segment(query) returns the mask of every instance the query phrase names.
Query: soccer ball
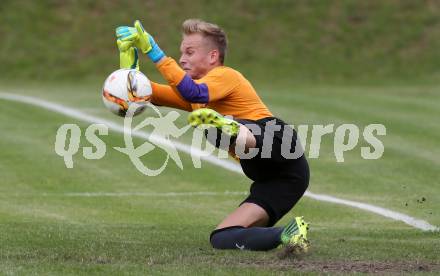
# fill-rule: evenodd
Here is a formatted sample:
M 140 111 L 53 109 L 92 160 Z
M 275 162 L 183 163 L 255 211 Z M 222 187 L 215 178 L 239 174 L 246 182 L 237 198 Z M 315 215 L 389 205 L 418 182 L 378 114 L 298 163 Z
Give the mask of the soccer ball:
M 102 98 L 105 106 L 113 113 L 119 116 L 124 117 L 129 109 L 134 111 L 133 116 L 140 114 L 145 110 L 152 94 L 152 88 L 149 79 L 142 73 L 134 69 L 120 69 L 115 71 L 108 76 L 104 83 L 102 91 Z

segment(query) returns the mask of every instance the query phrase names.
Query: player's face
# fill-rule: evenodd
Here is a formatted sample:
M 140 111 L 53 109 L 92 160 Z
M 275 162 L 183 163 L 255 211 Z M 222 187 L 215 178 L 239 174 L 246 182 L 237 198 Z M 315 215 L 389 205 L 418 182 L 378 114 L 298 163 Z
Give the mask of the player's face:
M 179 61 L 182 68 L 189 74 L 192 79 L 199 79 L 206 75 L 209 71 L 218 65 L 218 50 L 214 49 L 213 48 L 211 41 L 200 34 L 191 34 L 189 35 L 184 35 L 180 46 L 181 56 Z

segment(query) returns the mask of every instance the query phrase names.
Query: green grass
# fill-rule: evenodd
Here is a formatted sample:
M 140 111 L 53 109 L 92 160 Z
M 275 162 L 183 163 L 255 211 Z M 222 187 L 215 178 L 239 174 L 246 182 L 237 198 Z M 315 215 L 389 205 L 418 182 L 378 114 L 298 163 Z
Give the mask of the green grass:
M 141 19 L 148 31 L 152 33 L 168 55 L 177 58 L 179 53 L 181 23 L 187 18 L 196 17 L 215 22 L 225 28 L 229 38 L 228 65 L 239 66 L 241 71 L 253 80 L 262 79 L 287 83 L 295 82 L 350 83 L 361 81 L 367 83 L 398 81 L 423 82 L 439 82 L 440 55 L 438 49 L 440 45 L 440 7 L 437 1 L 392 0 L 388 1 L 316 1 L 301 0 L 297 1 L 237 1 L 233 0 L 217 1 L 184 0 L 146 1 L 89 1 L 23 1 L 3 0 L 0 4 L 0 33 L 2 40 L 0 47 L 0 59 L 2 63 L 2 79 L 16 79 L 27 78 L 49 80 L 67 79 L 76 81 L 88 78 L 103 78 L 119 65 L 114 36 L 115 26 L 130 24 L 136 19 Z M 150 74 L 154 70 L 150 63 L 142 60 L 142 68 Z
M 337 163 L 333 154 L 333 135 L 324 136 L 319 159 L 309 159 L 312 174 L 310 191 L 373 204 L 410 215 L 440 227 L 440 151 L 438 147 L 440 136 L 440 96 L 438 82 L 440 78 L 440 5 L 434 1 L 390 0 L 358 1 L 169 1 L 22 1 L 2 0 L 0 4 L 0 58 L 1 62 L 0 91 L 33 96 L 76 108 L 86 113 L 122 123 L 121 119 L 105 111 L 99 96 L 102 81 L 119 63 L 113 33 L 116 26 L 140 19 L 169 56 L 177 58 L 181 23 L 186 18 L 197 17 L 217 23 L 226 29 L 229 40 L 227 65 L 238 68 L 254 84 L 264 101 L 275 114 L 291 124 L 356 124 L 362 130 L 367 124 L 380 123 L 386 125 L 387 135 L 381 138 L 386 151 L 380 160 L 363 160 L 360 156 L 360 147 L 368 145 L 362 138 L 354 150 L 344 154 L 345 163 Z M 55 133 L 63 123 L 77 123 L 83 134 L 89 124 L 33 106 L 0 99 L 0 274 L 191 274 L 275 274 L 345 272 L 419 273 L 440 272 L 440 233 L 423 232 L 405 224 L 355 209 L 303 198 L 278 225 L 282 225 L 295 215 L 304 215 L 311 224 L 312 251 L 300 260 L 278 260 L 277 251 L 262 252 L 218 251 L 211 249 L 208 241 L 209 233 L 245 196 L 220 194 L 226 191 L 248 191 L 250 180 L 205 162 L 200 169 L 193 169 L 190 157 L 182 153 L 183 172 L 171 161 L 163 173 L 156 177 L 147 177 L 139 173 L 125 156 L 111 148 L 124 145 L 123 136 L 111 130 L 103 139 L 107 145 L 106 156 L 99 160 L 87 160 L 79 153 L 74 156 L 74 169 L 68 169 L 54 151 Z M 218 191 L 218 196 L 75 196 L 71 193 L 156 193 Z M 161 150 L 155 150 L 142 160 L 152 168 L 160 167 L 165 156 Z M 155 81 L 161 79 L 151 63 L 143 56 L 140 69 Z M 181 137 L 181 142 L 190 143 L 191 134 Z M 182 115 L 177 124 L 182 127 L 187 123 Z M 90 146 L 82 135 L 81 146 Z M 148 110 L 144 116 L 155 114 Z
M 419 272 L 419 266 L 439 272 L 440 234 L 423 232 L 405 224 L 359 210 L 305 198 L 278 224 L 283 226 L 293 215 L 304 215 L 312 224 L 310 235 L 313 246 L 311 252 L 301 260 L 278 260 L 276 251 L 264 252 L 218 251 L 211 249 L 208 241 L 209 233 L 244 197 L 239 195 L 157 197 L 150 196 L 96 197 L 73 196 L 68 193 L 109 192 L 157 193 L 207 191 L 247 191 L 250 180 L 204 162 L 201 169 L 193 169 L 190 157 L 182 153 L 183 171 L 171 162 L 164 173 L 156 177 L 146 177 L 139 173 L 125 156 L 110 148 L 123 145 L 123 136 L 110 130 L 105 139 L 108 151 L 102 160 L 85 160 L 80 153 L 74 156 L 74 169 L 66 169 L 62 159 L 54 151 L 55 133 L 62 123 L 77 123 L 84 132 L 88 124 L 34 106 L 0 100 L 0 120 L 2 128 L 0 139 L 0 272 L 6 274 L 78 274 L 82 273 L 117 274 L 272 274 L 302 272 L 361 272 L 363 267 L 389 265 L 387 272 Z M 327 86 L 276 88 L 257 87 L 262 97 L 274 113 L 292 124 L 330 124 L 354 123 L 361 127 L 371 123 L 383 123 L 387 128 L 387 135 L 381 138 L 385 146 L 384 157 L 378 160 L 364 160 L 360 158 L 360 144 L 345 156 L 346 163 L 335 163 L 332 135 L 323 139 L 320 158 L 310 160 L 312 175 L 310 191 L 374 204 L 413 216 L 440 226 L 439 150 L 437 146 L 440 127 L 436 122 L 440 112 L 440 95 L 436 86 Z M 64 104 L 90 114 L 122 122 L 103 108 L 97 84 L 21 85 L 2 83 L 2 92 L 29 95 Z M 165 154 L 156 149 L 144 160 L 151 168 L 160 166 Z M 177 124 L 184 127 L 185 121 L 183 115 Z M 191 137 L 187 134 L 181 141 L 189 142 Z M 81 146 L 89 146 L 83 136 Z M 427 199 L 422 203 L 416 202 L 423 197 Z

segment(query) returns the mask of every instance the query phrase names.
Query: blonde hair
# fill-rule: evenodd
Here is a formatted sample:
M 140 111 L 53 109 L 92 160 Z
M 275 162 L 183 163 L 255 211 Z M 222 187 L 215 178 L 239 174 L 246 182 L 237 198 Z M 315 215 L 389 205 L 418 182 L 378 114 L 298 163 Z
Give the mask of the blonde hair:
M 218 48 L 219 52 L 219 58 L 222 65 L 225 58 L 227 47 L 227 38 L 225 32 L 217 25 L 198 19 L 187 19 L 182 23 L 183 34 L 188 35 L 198 33 L 210 39 L 213 44 Z

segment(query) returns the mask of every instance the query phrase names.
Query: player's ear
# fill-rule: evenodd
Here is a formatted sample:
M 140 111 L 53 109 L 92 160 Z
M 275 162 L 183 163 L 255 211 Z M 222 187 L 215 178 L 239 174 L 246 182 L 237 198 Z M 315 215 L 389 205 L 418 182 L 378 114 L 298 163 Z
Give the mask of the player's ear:
M 214 64 L 218 63 L 220 58 L 220 54 L 218 50 L 216 49 L 210 51 L 210 57 L 209 55 L 210 60 L 210 64 L 214 65 Z

